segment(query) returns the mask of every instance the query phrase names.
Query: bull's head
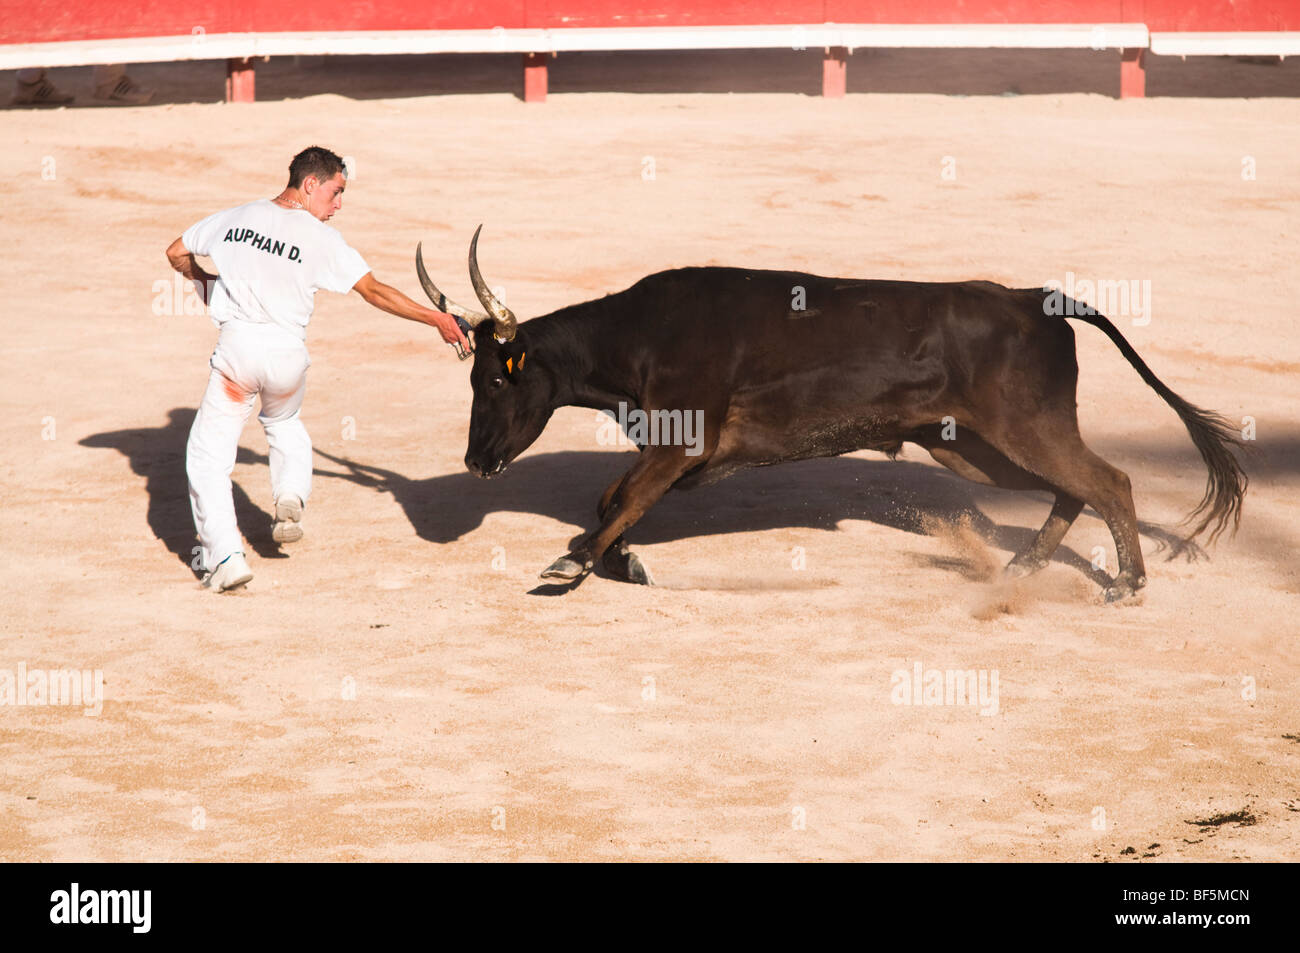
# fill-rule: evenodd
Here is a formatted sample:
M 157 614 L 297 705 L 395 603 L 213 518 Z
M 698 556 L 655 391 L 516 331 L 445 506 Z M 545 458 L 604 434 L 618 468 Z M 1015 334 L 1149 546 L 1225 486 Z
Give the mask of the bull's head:
M 480 274 L 476 253 L 481 224 L 472 239 L 469 254 L 469 268 L 472 284 L 485 312 L 474 311 L 460 307 L 440 292 L 429 277 L 423 263 L 421 249 L 417 246 L 416 265 L 420 282 L 436 308 L 460 318 L 474 330 L 490 321 L 491 334 L 475 333 L 474 361 L 471 373 L 473 396 L 466 466 L 474 474 L 487 479 L 504 471 L 507 465 L 539 437 L 555 408 L 551 402 L 554 386 L 549 375 L 529 351 L 527 330 L 519 327 L 516 317 L 493 293 Z

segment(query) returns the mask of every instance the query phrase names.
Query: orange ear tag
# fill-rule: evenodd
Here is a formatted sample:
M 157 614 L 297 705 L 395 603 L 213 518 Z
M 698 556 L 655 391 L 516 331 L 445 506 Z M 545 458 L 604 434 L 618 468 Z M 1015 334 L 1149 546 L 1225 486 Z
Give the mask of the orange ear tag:
M 526 352 L 522 352 L 519 364 L 521 370 L 526 356 Z
M 507 372 L 510 373 L 513 371 L 513 362 L 512 358 L 508 358 L 506 366 L 507 368 Z

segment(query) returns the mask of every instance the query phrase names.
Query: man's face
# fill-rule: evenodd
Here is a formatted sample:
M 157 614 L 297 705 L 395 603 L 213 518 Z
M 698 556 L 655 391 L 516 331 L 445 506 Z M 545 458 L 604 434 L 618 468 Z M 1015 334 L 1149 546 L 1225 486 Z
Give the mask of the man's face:
M 323 182 L 312 176 L 307 176 L 304 181 L 302 190 L 306 196 L 305 209 L 322 222 L 327 221 L 341 209 L 346 182 L 344 174 L 340 172 Z

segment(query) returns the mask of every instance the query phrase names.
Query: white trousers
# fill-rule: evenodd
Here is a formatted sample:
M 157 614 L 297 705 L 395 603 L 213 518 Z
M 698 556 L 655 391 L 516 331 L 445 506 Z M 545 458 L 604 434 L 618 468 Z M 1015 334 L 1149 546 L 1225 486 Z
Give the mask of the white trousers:
M 311 492 L 312 444 L 299 415 L 306 389 L 306 374 L 311 361 L 304 343 L 295 335 L 275 325 L 232 320 L 223 325 L 211 360 L 209 381 L 188 437 L 186 463 L 192 512 L 201 547 L 201 570 L 210 571 L 231 554 L 244 551 L 236 521 L 230 476 L 236 459 L 240 435 L 257 397 L 261 396 L 260 420 L 268 441 L 272 500 L 295 494 L 305 503 Z

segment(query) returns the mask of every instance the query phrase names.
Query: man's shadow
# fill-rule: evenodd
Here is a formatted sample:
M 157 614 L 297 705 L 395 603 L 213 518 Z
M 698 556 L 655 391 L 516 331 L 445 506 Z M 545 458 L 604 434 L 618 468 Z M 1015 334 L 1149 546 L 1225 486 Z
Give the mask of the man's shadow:
M 128 458 L 132 472 L 145 478 L 148 497 L 148 524 L 153 532 L 181 562 L 194 571 L 198 542 L 190 507 L 185 462 L 186 443 L 197 410 L 190 408 L 173 408 L 168 415 L 168 423 L 160 427 L 142 427 L 98 434 L 84 438 L 79 442 L 81 446 L 116 449 Z M 245 539 L 259 557 L 266 559 L 287 558 L 271 536 L 272 514 L 258 506 L 237 482 L 232 481 L 233 502 L 239 527 Z M 268 457 L 240 447 L 236 462 L 268 464 Z
M 743 471 L 714 486 L 667 494 L 628 534 L 632 546 L 701 536 L 801 527 L 834 530 L 842 520 L 864 520 L 918 535 L 931 535 L 938 524 L 967 525 L 990 546 L 1018 553 L 1036 537 L 1037 527 L 1000 525 L 985 515 L 978 504 L 1009 492 L 972 483 L 933 466 L 913 462 L 836 457 Z M 413 480 L 390 470 L 337 456 L 317 448 L 316 453 L 349 472 L 334 475 L 394 496 L 421 540 L 448 544 L 474 531 L 489 513 L 505 511 L 531 513 L 593 529 L 597 525 L 595 505 L 605 487 L 632 465 L 631 453 L 569 451 L 531 455 L 516 461 L 505 476 L 485 481 L 466 472 Z M 1157 525 L 1139 522 L 1140 532 L 1157 540 L 1157 550 L 1192 560 L 1200 554 L 1199 548 Z M 1052 560 L 1078 570 L 1099 586 L 1109 586 L 1111 578 L 1074 550 L 1062 544 Z M 929 565 L 970 576 L 977 570 L 964 559 L 926 558 Z M 1044 520 L 1051 504 L 1047 493 L 1035 493 L 1032 498 L 1041 500 Z M 722 546 L 716 554 L 721 565 L 735 557 Z M 586 535 L 585 531 L 568 540 L 569 549 Z

